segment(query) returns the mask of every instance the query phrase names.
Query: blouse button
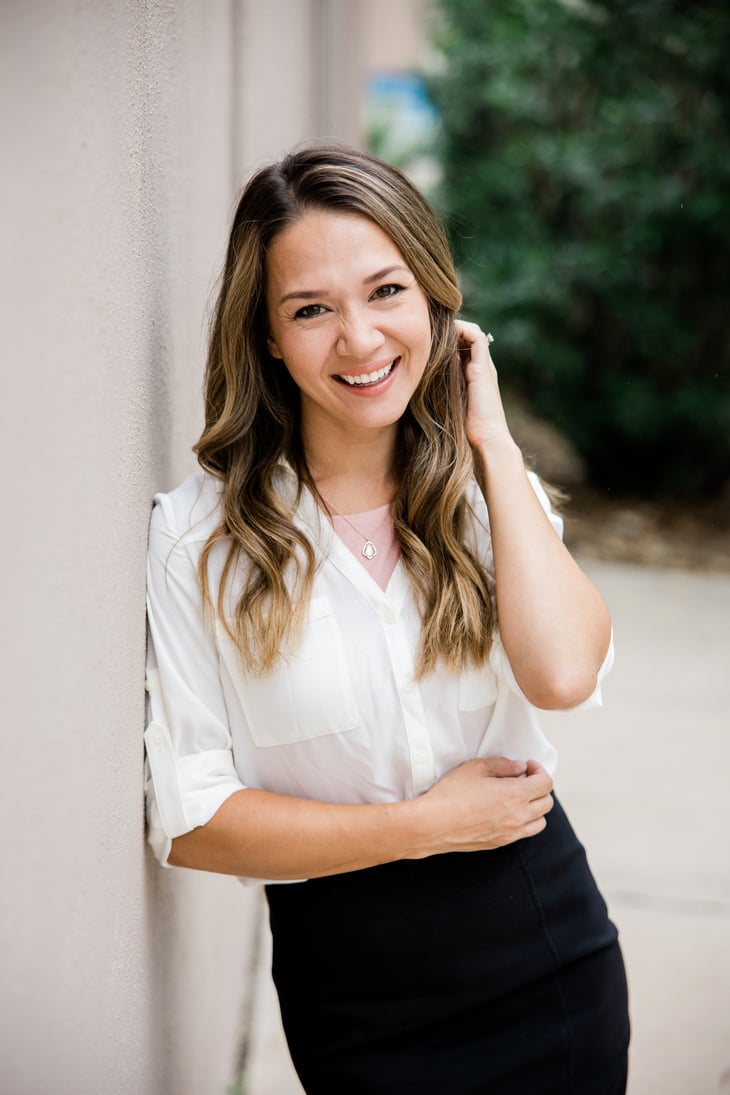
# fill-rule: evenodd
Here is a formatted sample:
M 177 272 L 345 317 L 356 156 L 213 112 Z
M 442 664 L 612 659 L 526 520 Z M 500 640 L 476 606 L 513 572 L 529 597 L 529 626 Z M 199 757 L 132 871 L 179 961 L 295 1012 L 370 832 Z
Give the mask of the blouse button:
M 383 612 L 383 616 L 382 617 L 385 623 L 392 626 L 398 622 L 398 618 L 396 614 L 392 608 L 386 607 Z
M 154 745 L 158 745 L 162 744 L 163 740 L 163 736 L 159 731 L 155 731 L 152 738 Z

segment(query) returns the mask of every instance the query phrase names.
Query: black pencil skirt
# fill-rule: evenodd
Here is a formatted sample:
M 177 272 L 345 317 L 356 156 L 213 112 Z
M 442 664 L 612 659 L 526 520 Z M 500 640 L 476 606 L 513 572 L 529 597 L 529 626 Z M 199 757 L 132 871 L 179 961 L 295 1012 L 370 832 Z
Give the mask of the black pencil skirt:
M 307 1095 L 624 1095 L 626 1084 L 629 1031 L 626 978 L 616 932 L 572 828 L 557 800 L 542 834 L 493 851 L 438 855 L 305 882 L 266 887 L 274 945 L 273 969 L 289 1050 Z

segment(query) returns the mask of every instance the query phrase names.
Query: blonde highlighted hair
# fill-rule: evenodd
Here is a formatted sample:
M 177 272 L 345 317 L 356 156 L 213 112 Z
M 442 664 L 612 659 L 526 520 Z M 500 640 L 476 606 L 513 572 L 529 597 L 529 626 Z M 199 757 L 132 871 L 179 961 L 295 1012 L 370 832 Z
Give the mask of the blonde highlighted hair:
M 276 235 L 311 209 L 363 215 L 379 226 L 397 246 L 428 300 L 432 334 L 431 353 L 421 381 L 399 425 L 395 466 L 399 482 L 393 510 L 402 559 L 417 595 L 423 622 L 417 672 L 423 676 L 441 661 L 454 670 L 485 661 L 495 620 L 487 573 L 465 542 L 469 517 L 467 489 L 474 474 L 473 456 L 465 434 L 463 382 L 454 323 L 461 297 L 447 241 L 428 203 L 402 173 L 372 155 L 338 145 L 303 148 L 255 174 L 246 186 L 235 214 L 211 333 L 205 383 L 205 428 L 195 448 L 201 466 L 222 481 L 222 519 L 204 546 L 200 562 L 200 580 L 206 605 L 212 609 L 208 567 L 212 550 L 221 543 L 228 544 L 216 608 L 223 618 L 226 592 L 235 575 L 244 575 L 234 617 L 226 623 L 248 669 L 261 674 L 273 669 L 279 655 L 296 646 L 309 603 L 316 566 L 313 545 L 293 521 L 297 499 L 284 499 L 275 486 L 277 464 L 286 458 L 299 475 L 299 490 L 313 488 L 299 431 L 299 391 L 285 369 L 271 357 L 267 345 L 268 325 L 265 297 L 267 251 Z

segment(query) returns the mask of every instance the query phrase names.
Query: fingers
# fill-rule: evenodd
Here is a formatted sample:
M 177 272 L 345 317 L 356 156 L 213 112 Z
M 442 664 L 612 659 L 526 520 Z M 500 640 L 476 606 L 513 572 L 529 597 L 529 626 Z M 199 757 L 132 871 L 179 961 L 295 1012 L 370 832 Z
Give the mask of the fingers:
M 448 772 L 420 798 L 421 815 L 424 819 L 424 846 L 428 848 L 427 854 L 457 850 L 476 850 L 499 847 L 536 834 L 546 826 L 545 817 L 553 807 L 551 777 L 541 765 L 534 761 L 527 762 L 500 757 L 467 760 Z
M 492 757 L 482 759 L 483 772 L 485 776 L 501 778 L 516 777 L 523 775 L 527 773 L 527 764 L 519 760 L 513 760 L 503 757 Z
M 478 324 L 459 319 L 455 320 L 455 328 L 460 339 L 464 341 L 473 342 L 481 338 L 486 339 L 487 343 L 494 342 L 493 337 L 490 332 L 485 334 Z
M 525 762 L 499 757 L 495 758 L 486 758 L 481 762 L 483 774 L 487 777 L 513 778 L 525 775 L 524 781 L 519 779 L 518 792 L 525 806 L 529 825 L 544 817 L 555 806 L 552 794 L 553 779 L 541 764 L 533 760 Z
M 553 787 L 553 780 L 542 765 L 533 760 L 528 760 L 526 767 L 526 789 L 529 788 L 530 801 L 535 802 L 550 795 Z
M 513 778 L 524 776 L 527 781 L 523 789 L 529 796 L 528 801 L 534 801 L 550 794 L 553 787 L 553 782 L 551 777 L 543 766 L 539 762 L 532 760 L 524 761 L 502 757 L 488 757 L 472 763 L 477 763 L 480 767 L 483 775 L 488 778 Z
M 551 811 L 554 806 L 554 800 L 552 794 L 548 794 L 537 799 L 531 801 L 530 806 L 533 811 L 535 819 L 542 817 Z
M 457 319 L 455 325 L 460 347 L 464 356 L 468 356 L 473 359 L 480 358 L 486 361 L 492 359 L 488 347 L 494 340 L 491 333 L 486 333 L 476 324 Z
M 525 827 L 524 833 L 524 837 L 529 837 L 534 836 L 543 831 L 547 826 L 547 822 L 545 816 L 541 816 Z

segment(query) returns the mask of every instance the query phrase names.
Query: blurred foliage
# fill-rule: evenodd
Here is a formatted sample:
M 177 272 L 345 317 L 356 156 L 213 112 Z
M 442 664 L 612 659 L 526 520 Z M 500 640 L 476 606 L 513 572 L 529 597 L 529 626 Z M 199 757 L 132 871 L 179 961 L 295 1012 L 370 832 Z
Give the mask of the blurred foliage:
M 501 377 L 569 435 L 586 460 L 594 483 L 617 492 L 687 496 L 713 493 L 730 480 L 730 3 L 718 0 L 439 0 L 437 42 L 444 64 L 428 87 L 442 115 L 443 204 L 447 212 L 465 290 L 465 310 L 493 331 Z

